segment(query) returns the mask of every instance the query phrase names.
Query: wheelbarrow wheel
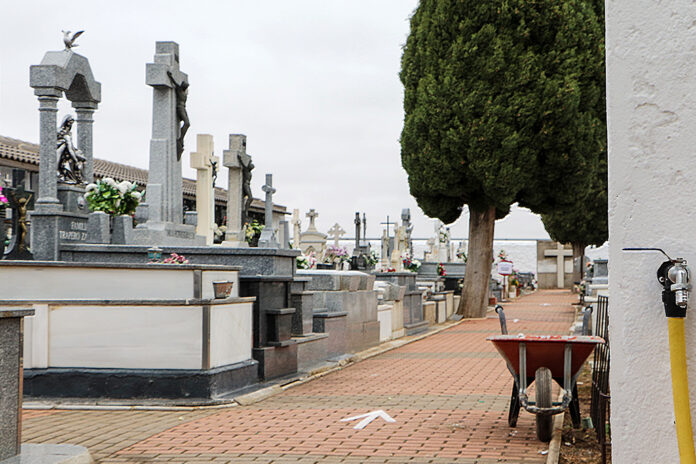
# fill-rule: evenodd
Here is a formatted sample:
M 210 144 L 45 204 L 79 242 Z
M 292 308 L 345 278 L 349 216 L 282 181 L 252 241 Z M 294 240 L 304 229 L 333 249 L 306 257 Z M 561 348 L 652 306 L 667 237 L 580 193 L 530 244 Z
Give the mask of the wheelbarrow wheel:
M 536 390 L 535 397 L 537 407 L 547 408 L 552 406 L 552 377 L 551 372 L 548 368 L 542 367 L 535 371 L 535 386 Z M 552 435 L 553 419 L 553 415 L 544 415 L 536 414 L 536 430 L 538 439 L 543 442 L 550 442 Z

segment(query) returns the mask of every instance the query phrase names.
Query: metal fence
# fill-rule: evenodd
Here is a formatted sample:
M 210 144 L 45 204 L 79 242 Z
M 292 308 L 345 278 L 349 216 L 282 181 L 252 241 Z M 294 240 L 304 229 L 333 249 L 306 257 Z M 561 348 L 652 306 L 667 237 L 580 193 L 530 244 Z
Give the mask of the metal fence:
M 601 451 L 603 464 L 607 462 L 607 449 L 611 442 L 609 425 L 610 409 L 609 379 L 610 359 L 608 323 L 608 296 L 598 296 L 595 335 L 602 337 L 606 343 L 595 347 L 592 380 L 591 408 L 590 413 Z

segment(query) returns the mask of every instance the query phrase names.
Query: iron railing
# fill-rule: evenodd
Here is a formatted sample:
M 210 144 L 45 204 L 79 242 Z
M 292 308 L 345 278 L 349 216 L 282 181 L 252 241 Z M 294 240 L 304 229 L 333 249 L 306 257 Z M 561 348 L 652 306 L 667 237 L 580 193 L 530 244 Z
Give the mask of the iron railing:
M 603 464 L 607 463 L 607 449 L 611 442 L 609 425 L 610 409 L 609 379 L 610 359 L 610 354 L 608 324 L 608 297 L 599 295 L 597 304 L 596 325 L 594 334 L 604 339 L 606 343 L 595 346 L 592 378 L 592 389 L 590 414 L 596 433 L 601 452 Z

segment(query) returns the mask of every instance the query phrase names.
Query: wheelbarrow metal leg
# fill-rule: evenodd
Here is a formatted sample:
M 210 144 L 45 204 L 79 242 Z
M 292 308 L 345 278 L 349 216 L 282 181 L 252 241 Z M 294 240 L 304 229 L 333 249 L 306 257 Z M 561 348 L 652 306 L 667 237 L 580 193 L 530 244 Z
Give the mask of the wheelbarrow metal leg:
M 526 395 L 527 383 L 527 377 L 526 354 L 526 343 L 520 341 L 519 346 L 519 369 L 518 373 L 519 383 L 519 397 Z
M 517 382 L 514 382 L 512 388 L 512 392 L 510 401 L 510 405 L 508 419 L 508 423 L 510 427 L 516 427 L 517 421 L 519 415 L 520 409 L 520 403 Z
M 573 388 L 573 397 L 569 406 L 569 411 L 571 416 L 573 427 L 577 429 L 581 427 L 581 417 L 579 403 L 578 392 L 577 387 L 577 383 L 574 383 Z

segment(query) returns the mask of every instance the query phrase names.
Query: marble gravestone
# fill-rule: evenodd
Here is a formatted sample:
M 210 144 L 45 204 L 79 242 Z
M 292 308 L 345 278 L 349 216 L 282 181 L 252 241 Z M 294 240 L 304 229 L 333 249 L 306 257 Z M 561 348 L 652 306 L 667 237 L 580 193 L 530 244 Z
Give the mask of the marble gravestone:
M 214 166 L 218 166 L 219 158 L 214 155 L 214 151 L 213 136 L 206 134 L 197 134 L 197 148 L 196 152 L 191 152 L 190 157 L 191 167 L 195 169 L 197 173 L 196 188 L 196 201 L 197 223 L 196 231 L 197 235 L 205 237 L 206 245 L 212 245 L 214 236 L 215 224 L 215 215 L 214 211 L 215 201 L 214 195 L 213 172 Z
M 39 187 L 34 209 L 31 213 L 31 251 L 37 260 L 59 260 L 61 243 L 83 243 L 87 241 L 87 208 L 83 197 L 84 189 L 78 184 L 59 183 L 57 178 L 58 166 L 57 152 L 58 138 L 57 123 L 58 101 L 63 94 L 76 110 L 77 148 L 84 158 L 82 169 L 82 179 L 86 182 L 93 181 L 92 127 L 93 114 L 101 100 L 101 84 L 95 80 L 87 58 L 74 52 L 67 46 L 65 50 L 47 52 L 39 65 L 30 66 L 30 84 L 39 100 L 40 128 L 40 140 Z
M 140 206 L 139 216 L 147 216 L 147 222 L 140 224 L 133 231 L 133 244 L 166 246 L 205 245 L 205 238 L 197 235 L 195 225 L 184 224 L 181 165 L 180 152 L 183 148 L 183 134 L 185 130 L 180 127 L 181 92 L 188 87 L 188 76 L 179 70 L 179 45 L 174 42 L 156 42 L 156 51 L 153 63 L 148 63 L 146 67 L 146 83 L 153 88 L 153 117 L 148 180 L 146 188 L 146 204 Z

